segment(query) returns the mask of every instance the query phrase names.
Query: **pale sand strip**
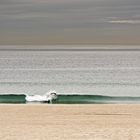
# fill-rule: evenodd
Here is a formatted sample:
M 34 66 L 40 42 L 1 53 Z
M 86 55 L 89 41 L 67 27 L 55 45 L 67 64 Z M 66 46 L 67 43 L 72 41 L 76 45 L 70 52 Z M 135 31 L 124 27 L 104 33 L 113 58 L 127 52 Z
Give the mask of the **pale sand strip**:
M 0 140 L 140 140 L 140 105 L 0 105 Z

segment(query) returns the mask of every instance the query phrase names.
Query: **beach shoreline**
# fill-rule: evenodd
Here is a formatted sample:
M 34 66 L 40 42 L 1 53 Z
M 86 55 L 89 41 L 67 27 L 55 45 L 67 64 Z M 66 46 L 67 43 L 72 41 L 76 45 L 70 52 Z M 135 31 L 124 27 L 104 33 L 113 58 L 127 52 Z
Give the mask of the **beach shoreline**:
M 67 105 L 63 104 L 63 105 L 33 104 L 1 104 L 0 107 L 0 139 L 5 140 L 11 140 L 18 139 L 23 140 L 27 139 L 34 140 L 43 140 L 47 139 L 52 140 L 60 140 L 64 139 L 69 140 L 117 140 L 138 140 L 140 136 L 140 104 L 122 104 L 124 105 L 116 104 L 109 104 L 79 105 Z

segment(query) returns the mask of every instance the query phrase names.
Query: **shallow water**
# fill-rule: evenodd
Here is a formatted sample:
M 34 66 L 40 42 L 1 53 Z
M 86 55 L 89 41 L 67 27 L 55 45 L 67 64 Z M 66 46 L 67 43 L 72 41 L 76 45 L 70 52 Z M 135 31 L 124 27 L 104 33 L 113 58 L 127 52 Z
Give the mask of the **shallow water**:
M 82 51 L 84 50 L 74 51 L 75 50 L 69 51 L 65 50 L 61 51 L 24 51 L 17 50 L 13 51 L 0 51 L 0 94 L 11 93 L 24 93 L 32 95 L 35 94 L 43 94 L 50 90 L 56 90 L 58 94 L 72 94 L 97 95 L 120 96 L 140 96 L 140 51 L 120 51 L 122 50 L 114 51 L 96 51 L 92 50 Z

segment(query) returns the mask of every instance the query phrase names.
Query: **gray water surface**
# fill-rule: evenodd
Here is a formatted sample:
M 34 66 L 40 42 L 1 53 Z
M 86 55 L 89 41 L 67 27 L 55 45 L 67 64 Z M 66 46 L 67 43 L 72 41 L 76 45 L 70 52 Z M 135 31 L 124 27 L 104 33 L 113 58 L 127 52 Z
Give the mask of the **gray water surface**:
M 0 93 L 16 93 L 39 94 L 43 94 L 49 90 L 55 90 L 59 93 L 68 94 L 85 94 L 117 96 L 140 96 L 140 51 L 120 51 L 122 50 L 116 51 L 99 51 L 89 50 L 85 51 L 81 50 L 77 51 L 72 50 L 72 51 L 65 50 L 61 51 L 37 51 L 29 50 L 31 51 L 22 50 L 6 51 L 2 50 L 4 51 L 0 51 Z

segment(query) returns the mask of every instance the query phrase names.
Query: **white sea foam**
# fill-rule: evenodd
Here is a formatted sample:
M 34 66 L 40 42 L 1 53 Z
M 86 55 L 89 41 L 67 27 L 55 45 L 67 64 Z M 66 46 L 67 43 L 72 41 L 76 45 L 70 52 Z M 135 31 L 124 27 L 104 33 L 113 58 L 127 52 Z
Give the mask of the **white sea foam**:
M 25 101 L 32 102 L 52 102 L 52 100 L 57 99 L 56 91 L 50 91 L 45 94 L 43 95 L 26 95 L 25 99 L 27 100 Z

